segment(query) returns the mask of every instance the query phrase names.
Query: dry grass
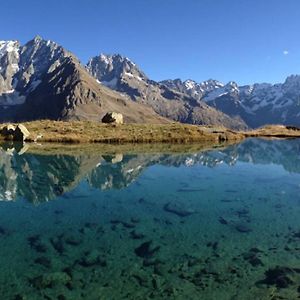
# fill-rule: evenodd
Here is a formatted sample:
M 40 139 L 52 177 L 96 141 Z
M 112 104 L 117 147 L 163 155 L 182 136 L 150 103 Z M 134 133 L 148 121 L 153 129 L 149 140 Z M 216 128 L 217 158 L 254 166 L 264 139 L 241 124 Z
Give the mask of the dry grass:
M 300 129 L 296 127 L 291 126 L 279 125 L 267 125 L 260 128 L 246 132 L 244 132 L 245 136 L 248 137 L 258 137 L 277 138 L 296 138 L 300 137 Z
M 137 143 L 187 143 L 208 141 L 215 142 L 230 140 L 240 140 L 244 138 L 243 134 L 234 132 L 223 128 L 218 128 L 206 126 L 189 125 L 177 123 L 165 124 L 132 124 L 114 125 L 85 121 L 77 121 L 67 122 L 43 120 L 23 123 L 31 133 L 29 141 L 33 141 L 38 137 L 38 142 L 67 143 L 101 143 L 114 144 Z M 2 124 L 1 128 L 6 124 Z

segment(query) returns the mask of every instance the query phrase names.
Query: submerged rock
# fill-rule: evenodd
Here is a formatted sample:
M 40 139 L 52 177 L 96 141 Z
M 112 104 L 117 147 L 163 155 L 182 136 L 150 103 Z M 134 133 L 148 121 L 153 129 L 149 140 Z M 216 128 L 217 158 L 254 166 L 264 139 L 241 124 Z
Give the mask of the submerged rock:
M 146 236 L 141 232 L 136 230 L 134 230 L 130 232 L 131 238 L 134 239 L 142 239 Z
M 281 267 L 277 266 L 277 267 L 270 269 L 268 269 L 265 273 L 265 279 L 257 283 L 261 283 L 269 285 L 274 285 L 278 288 L 285 288 L 290 287 L 288 286 L 294 283 L 294 281 L 290 278 L 292 274 L 293 276 L 294 271 L 293 269 L 286 267 Z
M 67 273 L 63 272 L 54 272 L 52 273 L 44 274 L 40 276 L 34 278 L 30 280 L 33 285 L 38 289 L 43 289 L 57 285 L 65 285 L 71 281 L 71 278 Z
M 252 232 L 252 229 L 246 224 L 237 224 L 236 223 L 235 228 L 238 232 L 244 233 L 247 233 Z
M 224 225 L 227 225 L 228 223 L 228 222 L 225 218 L 221 217 L 220 216 L 218 221 L 220 221 L 218 222 Z
M 164 205 L 164 210 L 171 213 L 178 215 L 176 216 L 185 217 L 190 216 L 190 215 L 195 213 L 195 211 L 190 209 L 186 207 L 182 204 L 180 203 L 176 203 L 170 202 Z
M 33 261 L 37 264 L 39 264 L 45 267 L 46 268 L 50 268 L 52 264 L 51 265 L 51 260 L 46 257 L 42 256 L 43 257 L 39 257 Z
M 82 239 L 79 235 L 69 234 L 71 235 L 66 235 L 64 239 L 64 241 L 68 244 L 72 246 L 77 246 L 81 244 L 82 243 Z
M 261 252 L 256 249 L 257 248 L 253 248 L 248 252 L 243 254 L 243 258 L 247 261 L 254 267 L 262 266 L 264 265 L 260 257 L 259 256 Z
M 95 249 L 85 254 L 85 255 L 80 262 L 81 265 L 85 267 L 88 267 L 96 265 L 106 266 L 107 265 L 106 260 L 102 258 L 100 253 L 99 251 Z
M 39 235 L 35 235 L 27 238 L 27 240 L 31 248 L 40 253 L 43 253 L 47 251 L 47 245 L 45 244 L 41 241 L 41 237 Z
M 56 251 L 60 254 L 63 254 L 65 250 L 64 242 L 63 242 L 62 238 L 63 236 L 61 235 L 50 239 L 51 244 Z
M 149 241 L 142 243 L 140 246 L 135 249 L 135 254 L 140 257 L 145 258 L 149 258 L 153 256 L 160 248 L 160 246 L 153 245 L 153 243 L 152 241 Z

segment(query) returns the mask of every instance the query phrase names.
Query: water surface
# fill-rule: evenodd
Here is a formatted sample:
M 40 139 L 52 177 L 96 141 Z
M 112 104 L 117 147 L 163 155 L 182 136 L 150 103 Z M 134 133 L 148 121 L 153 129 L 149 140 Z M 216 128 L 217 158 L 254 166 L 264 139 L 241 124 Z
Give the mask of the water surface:
M 300 151 L 300 140 L 267 140 L 249 139 L 240 144 L 218 149 L 189 153 L 129 153 L 105 154 L 89 152 L 85 154 L 34 153 L 27 149 L 0 149 L 0 268 L 0 299 L 213 299 L 298 299 L 300 295 Z

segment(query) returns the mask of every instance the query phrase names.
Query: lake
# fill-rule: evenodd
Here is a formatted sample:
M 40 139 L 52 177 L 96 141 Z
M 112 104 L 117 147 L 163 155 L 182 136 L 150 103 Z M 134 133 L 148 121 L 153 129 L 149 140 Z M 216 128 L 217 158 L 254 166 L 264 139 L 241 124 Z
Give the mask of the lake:
M 75 152 L 57 149 L 49 151 L 32 151 L 31 148 L 3 146 L 0 151 L 0 291 L 1 299 L 59 299 L 286 299 L 299 299 L 300 292 L 300 140 L 272 140 L 248 139 L 239 144 L 213 149 L 175 151 L 169 150 L 122 151 L 115 147 L 112 152 L 90 151 Z

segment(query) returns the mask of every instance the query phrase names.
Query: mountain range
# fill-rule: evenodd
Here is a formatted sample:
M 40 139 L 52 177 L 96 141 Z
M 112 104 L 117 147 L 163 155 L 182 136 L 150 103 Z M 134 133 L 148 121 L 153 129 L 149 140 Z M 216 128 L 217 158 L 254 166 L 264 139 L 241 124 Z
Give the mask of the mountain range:
M 233 81 L 226 84 L 212 79 L 198 83 L 193 80 L 166 80 L 158 82 L 150 79 L 137 65 L 128 58 L 118 54 L 112 55 L 101 54 L 90 59 L 86 65 L 81 64 L 76 56 L 56 43 L 38 36 L 24 45 L 16 41 L 0 41 L 0 121 L 19 121 L 41 119 L 66 120 L 93 120 L 100 121 L 105 113 L 109 111 L 114 111 L 122 113 L 126 122 L 137 123 L 165 123 L 175 121 L 186 123 L 197 124 L 219 125 L 235 129 L 255 128 L 267 124 L 273 124 L 300 125 L 300 76 L 294 75 L 288 77 L 284 83 L 271 85 L 266 83 L 240 86 Z
M 23 46 L 14 41 L 0 42 L 0 121 L 17 121 L 41 119 L 66 120 L 100 120 L 107 111 L 117 111 L 123 114 L 126 122 L 135 122 L 164 123 L 169 121 L 156 114 L 149 106 L 137 104 L 124 95 L 114 91 L 97 82 L 73 54 L 51 41 L 47 41 L 38 36 Z

